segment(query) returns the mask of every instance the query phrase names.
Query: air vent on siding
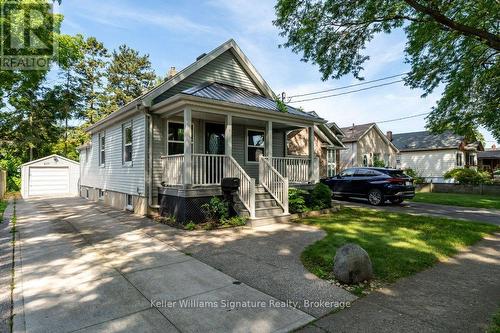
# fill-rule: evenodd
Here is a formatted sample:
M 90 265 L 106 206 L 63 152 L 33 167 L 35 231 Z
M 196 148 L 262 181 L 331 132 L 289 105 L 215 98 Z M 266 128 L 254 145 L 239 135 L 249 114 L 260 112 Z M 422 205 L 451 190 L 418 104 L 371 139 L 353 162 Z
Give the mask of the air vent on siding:
M 196 58 L 196 61 L 200 60 L 202 58 L 207 54 L 205 53 L 204 53 L 200 55 Z

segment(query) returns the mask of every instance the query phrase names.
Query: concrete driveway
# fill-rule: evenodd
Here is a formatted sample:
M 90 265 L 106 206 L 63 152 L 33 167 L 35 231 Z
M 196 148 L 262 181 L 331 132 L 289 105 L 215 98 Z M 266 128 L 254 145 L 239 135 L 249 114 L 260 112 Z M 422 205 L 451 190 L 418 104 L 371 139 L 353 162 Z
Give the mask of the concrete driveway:
M 348 200 L 335 200 L 335 202 L 345 207 L 359 207 L 370 208 L 400 213 L 404 213 L 416 215 L 425 215 L 472 221 L 500 225 L 500 210 L 468 207 L 464 207 L 434 204 L 406 201 L 399 205 L 389 204 L 382 206 L 372 206 L 366 200 L 353 198 Z
M 40 332 L 200 332 L 276 332 L 293 330 L 314 319 L 312 316 L 246 284 L 216 269 L 178 250 L 173 243 L 165 240 L 172 237 L 182 244 L 182 231 L 156 224 L 149 219 L 135 217 L 127 213 L 100 206 L 78 198 L 58 198 L 41 200 L 17 201 L 17 221 L 20 240 L 15 248 L 21 253 L 21 265 L 16 267 L 16 288 L 24 305 L 15 318 L 15 331 Z M 157 237 L 170 232 L 170 236 Z M 256 274 L 247 270 L 248 275 Z

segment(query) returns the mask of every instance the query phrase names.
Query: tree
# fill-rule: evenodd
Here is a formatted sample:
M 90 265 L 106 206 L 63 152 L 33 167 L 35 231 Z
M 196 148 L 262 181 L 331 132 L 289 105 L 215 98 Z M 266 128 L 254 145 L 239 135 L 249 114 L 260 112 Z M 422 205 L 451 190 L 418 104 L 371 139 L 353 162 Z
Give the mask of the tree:
M 404 80 L 412 88 L 422 88 L 426 97 L 440 85 L 444 85 L 444 92 L 427 119 L 427 125 L 431 130 L 439 132 L 449 129 L 461 134 L 472 133 L 479 124 L 490 130 L 496 138 L 500 140 L 500 72 L 499 55 L 500 49 L 499 22 L 500 4 L 493 0 L 478 1 L 462 0 L 449 1 L 445 0 L 426 1 L 420 0 L 406 0 L 392 1 L 376 0 L 354 1 L 330 0 L 278 0 L 275 8 L 277 17 L 274 23 L 281 30 L 280 34 L 287 38 L 283 46 L 289 47 L 296 53 L 303 53 L 303 61 L 311 61 L 319 66 L 323 80 L 330 78 L 337 79 L 350 73 L 360 80 L 364 63 L 370 58 L 362 52 L 377 33 L 388 33 L 402 27 L 408 39 L 405 50 L 406 56 L 405 61 L 411 64 L 411 71 Z
M 125 45 L 120 45 L 118 51 L 113 51 L 112 55 L 111 62 L 108 68 L 106 77 L 108 82 L 107 91 L 109 95 L 108 106 L 108 112 L 112 112 L 117 108 L 122 106 L 139 96 L 146 90 L 152 87 L 157 77 L 151 67 L 151 63 L 147 54 L 141 56 L 138 51 L 132 49 Z
M 109 54 L 103 43 L 98 41 L 95 37 L 89 37 L 84 42 L 82 46 L 83 52 L 83 56 L 77 64 L 75 70 L 79 77 L 79 90 L 83 97 L 83 116 L 87 124 L 92 124 L 101 118 L 101 109 L 104 98 L 103 93 L 105 69 L 109 58 Z

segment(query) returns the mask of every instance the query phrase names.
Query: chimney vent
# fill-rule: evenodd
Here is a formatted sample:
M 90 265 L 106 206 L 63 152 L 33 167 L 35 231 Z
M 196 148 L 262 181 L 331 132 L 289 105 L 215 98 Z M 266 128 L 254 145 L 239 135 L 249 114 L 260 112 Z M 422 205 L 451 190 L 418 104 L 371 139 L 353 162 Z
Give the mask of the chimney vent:
M 167 74 L 167 80 L 171 78 L 175 75 L 176 75 L 177 71 L 175 67 L 170 67 L 170 68 Z
M 205 55 L 206 57 L 206 53 L 204 53 L 200 55 L 196 58 L 196 62 L 197 61 L 204 57 Z
M 388 139 L 388 140 L 392 142 L 393 140 L 393 135 L 392 131 L 387 131 L 386 135 Z

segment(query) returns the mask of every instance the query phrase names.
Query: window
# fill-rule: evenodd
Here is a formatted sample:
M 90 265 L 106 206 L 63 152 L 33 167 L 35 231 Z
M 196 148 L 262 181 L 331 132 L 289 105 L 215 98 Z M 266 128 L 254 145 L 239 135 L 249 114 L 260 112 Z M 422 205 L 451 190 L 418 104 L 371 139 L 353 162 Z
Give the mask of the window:
M 184 124 L 180 122 L 175 122 L 169 121 L 167 127 L 167 149 L 168 155 L 175 155 L 184 153 Z M 192 146 L 194 143 L 194 127 L 192 127 Z
M 459 166 L 463 166 L 463 154 L 460 152 L 456 154 L 456 165 Z
M 87 200 L 89 197 L 89 191 L 90 190 L 86 189 L 86 195 L 85 196 Z
M 104 191 L 100 189 L 98 191 L 98 198 L 99 200 L 103 200 L 104 198 Z
M 352 177 L 354 175 L 355 169 L 347 169 L 343 171 L 340 174 L 340 176 L 345 177 Z
M 104 166 L 105 164 L 105 135 L 106 134 L 103 133 L 99 134 L 99 153 L 100 151 L 99 158 L 99 165 Z
M 388 167 L 390 164 L 390 154 L 386 153 L 384 155 L 384 162 L 386 167 Z
M 126 196 L 126 209 L 130 211 L 133 211 L 133 196 L 128 194 Z
M 399 165 L 401 164 L 401 154 L 397 154 L 396 157 L 396 164 Z
M 366 167 L 368 166 L 368 157 L 367 155 L 363 155 L 363 166 Z
M 133 139 L 132 132 L 132 125 L 133 124 L 130 123 L 123 125 L 122 129 L 123 141 L 123 145 L 122 149 L 123 153 L 123 163 L 126 164 L 131 164 L 132 160 L 132 143 Z
M 335 175 L 336 171 L 336 151 L 332 149 L 328 149 L 327 152 L 327 177 L 332 177 Z
M 247 162 L 259 162 L 259 157 L 265 154 L 265 150 L 264 146 L 265 142 L 265 136 L 264 131 L 256 130 L 247 130 Z
M 468 156 L 468 165 L 471 166 L 476 166 L 477 162 L 476 164 L 476 155 L 472 153 L 469 153 Z

